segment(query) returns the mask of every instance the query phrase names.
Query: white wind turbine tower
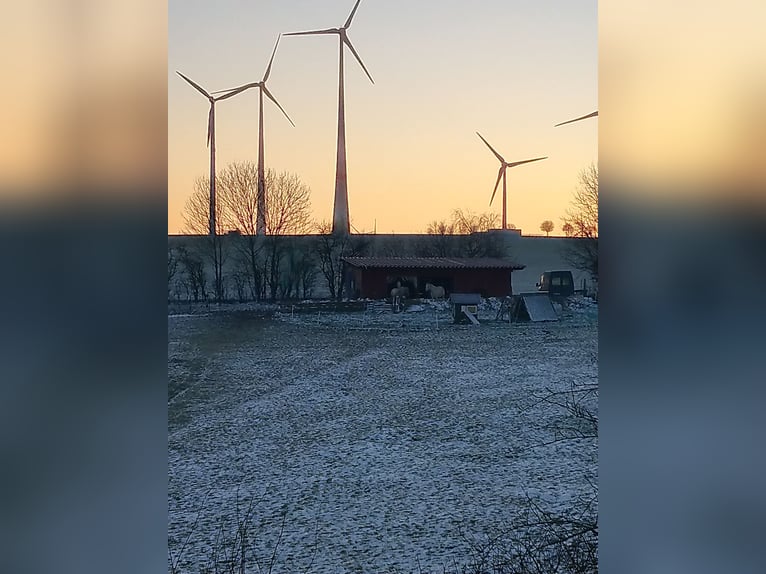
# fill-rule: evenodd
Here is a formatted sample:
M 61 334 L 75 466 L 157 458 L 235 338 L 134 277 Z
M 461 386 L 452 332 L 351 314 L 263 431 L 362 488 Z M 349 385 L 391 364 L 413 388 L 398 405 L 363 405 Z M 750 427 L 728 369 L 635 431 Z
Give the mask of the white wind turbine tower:
M 595 111 L 591 113 L 577 118 L 565 121 L 558 124 L 555 124 L 554 127 L 556 127 L 567 124 L 575 122 L 593 117 L 597 117 L 598 115 L 598 111 Z
M 503 182 L 503 194 L 502 217 L 502 226 L 503 230 L 507 229 L 507 193 L 506 174 L 507 168 L 511 168 L 523 164 L 537 161 L 547 159 L 548 156 L 514 162 L 506 162 L 502 156 L 477 132 L 476 133 L 497 158 L 501 164 L 498 174 L 498 178 L 496 182 L 490 202 L 491 205 L 501 179 Z
M 372 83 L 374 82 L 370 74 L 348 38 L 347 31 L 351 24 L 356 11 L 361 1 L 357 0 L 348 18 L 342 27 L 327 29 L 283 34 L 287 36 L 314 35 L 328 35 L 337 34 L 339 38 L 339 88 L 338 111 L 338 130 L 336 164 L 336 178 L 334 200 L 332 231 L 346 234 L 350 233 L 346 160 L 345 125 L 344 86 L 344 44 L 348 47 Z
M 266 83 L 269 77 L 280 38 L 278 37 L 265 73 L 261 81 L 249 83 L 234 89 L 218 91 L 213 93 L 227 93 L 226 97 L 233 96 L 251 88 L 259 88 L 259 137 L 257 179 L 257 208 L 256 235 L 265 235 L 266 229 L 266 214 L 265 171 L 264 144 L 264 95 L 272 101 L 282 112 L 294 128 L 295 125 L 289 116 L 267 88 Z
M 177 71 L 176 73 L 208 99 L 210 103 L 210 107 L 208 119 L 207 141 L 207 145 L 210 149 L 210 192 L 209 215 L 209 236 L 216 236 L 216 220 L 215 179 L 216 170 L 215 169 L 215 103 L 230 97 L 235 94 L 228 94 L 218 97 L 214 97 L 200 86 L 183 74 Z

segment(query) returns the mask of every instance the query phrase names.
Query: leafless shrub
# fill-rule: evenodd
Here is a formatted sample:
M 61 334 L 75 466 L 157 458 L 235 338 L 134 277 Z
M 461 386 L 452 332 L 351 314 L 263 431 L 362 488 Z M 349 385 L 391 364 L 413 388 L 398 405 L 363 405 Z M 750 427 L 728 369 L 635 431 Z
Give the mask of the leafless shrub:
M 202 515 L 207 495 L 203 501 L 188 534 L 178 551 L 174 554 L 169 548 L 169 574 L 188 574 L 199 572 L 203 574 L 244 574 L 248 572 L 257 572 L 261 574 L 270 574 L 278 563 L 289 512 L 283 509 L 277 532 L 268 533 L 256 524 L 256 512 L 259 504 L 268 492 L 267 488 L 259 498 L 254 495 L 243 501 L 238 488 L 233 513 L 221 514 L 215 534 L 209 545 L 207 559 L 202 565 L 195 565 L 193 570 L 184 569 L 183 564 L 184 553 L 188 547 Z M 309 572 L 315 560 L 318 549 L 319 532 L 317 520 L 314 536 L 313 548 L 307 565 L 302 571 Z M 271 540 L 267 540 L 267 534 L 272 534 Z
M 168 300 L 170 300 L 172 295 L 172 288 L 173 280 L 176 275 L 178 267 L 178 258 L 173 249 L 169 244 L 168 247 Z
M 451 569 L 450 574 L 594 574 L 598 572 L 598 541 L 597 502 L 596 497 L 583 498 L 567 512 L 559 513 L 544 509 L 536 500 L 529 497 L 522 504 L 523 510 L 512 520 L 504 531 L 479 537 L 462 534 L 470 549 L 470 558 L 464 565 Z
M 171 549 L 168 545 L 169 574 L 180 574 L 180 562 L 189 543 L 197 527 L 210 491 L 208 491 L 203 499 L 199 509 L 195 515 L 195 519 L 185 539 L 177 553 L 174 553 Z
M 187 300 L 193 299 L 196 302 L 202 300 L 207 300 L 207 280 L 202 259 L 195 253 L 184 246 L 177 248 L 178 257 L 182 272 L 181 275 L 181 283 L 184 288 Z
M 507 526 L 501 531 L 479 537 L 465 537 L 471 549 L 471 556 L 468 562 L 459 568 L 454 568 L 451 574 L 594 574 L 598 572 L 598 489 L 595 475 L 585 477 L 589 487 L 587 494 L 579 497 L 566 509 L 555 511 L 544 507 L 539 501 L 528 495 L 519 505 L 521 509 L 517 515 L 509 519 Z M 536 417 L 540 416 L 539 409 L 543 408 L 541 428 L 548 431 L 550 438 L 536 444 L 526 446 L 523 450 L 536 449 L 567 441 L 585 442 L 584 449 L 595 448 L 598 437 L 598 385 L 594 383 L 571 383 L 568 388 L 561 390 L 548 389 L 535 395 L 524 411 L 534 411 Z

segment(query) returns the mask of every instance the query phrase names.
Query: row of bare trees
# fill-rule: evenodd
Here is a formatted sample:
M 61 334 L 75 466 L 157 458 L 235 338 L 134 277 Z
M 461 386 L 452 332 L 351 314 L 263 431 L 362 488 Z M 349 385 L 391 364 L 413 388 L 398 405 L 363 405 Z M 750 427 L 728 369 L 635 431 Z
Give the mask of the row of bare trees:
M 343 270 L 341 258 L 345 256 L 361 256 L 368 253 L 369 238 L 329 233 L 324 235 L 257 237 L 238 234 L 229 234 L 215 238 L 206 236 L 179 240 L 168 248 L 168 299 L 183 301 L 256 301 L 312 298 L 321 291 L 323 296 L 339 299 L 342 295 Z M 320 230 L 330 227 L 330 222 L 319 225 Z M 211 284 L 206 273 L 213 269 Z
M 209 178 L 199 177 L 183 211 L 186 235 L 195 236 L 182 244 L 168 247 L 168 299 L 207 300 L 254 300 L 311 297 L 320 277 L 326 280 L 326 289 L 333 298 L 340 298 L 342 281 L 341 256 L 364 254 L 366 242 L 360 238 L 331 234 L 331 226 L 328 222 L 314 223 L 311 214 L 310 188 L 294 173 L 266 171 L 266 236 L 256 236 L 257 213 L 257 169 L 253 162 L 230 162 L 216 177 L 217 203 L 217 236 L 207 236 L 209 203 L 208 198 Z M 208 285 L 205 269 L 212 269 L 213 287 Z M 306 236 L 313 233 L 321 236 L 312 238 Z

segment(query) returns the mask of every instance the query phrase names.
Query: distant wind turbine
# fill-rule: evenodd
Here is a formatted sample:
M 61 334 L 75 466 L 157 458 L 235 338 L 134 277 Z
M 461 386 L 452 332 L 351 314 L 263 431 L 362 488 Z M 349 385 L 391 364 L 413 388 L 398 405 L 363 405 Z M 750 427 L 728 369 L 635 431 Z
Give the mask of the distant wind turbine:
M 598 111 L 595 111 L 591 113 L 574 119 L 573 119 L 556 124 L 553 126 L 556 127 L 575 122 L 593 117 L 597 117 L 598 115 Z
M 216 172 L 215 167 L 215 103 L 230 97 L 235 94 L 228 94 L 218 97 L 214 97 L 200 86 L 183 74 L 177 71 L 176 73 L 193 87 L 205 96 L 210 101 L 210 107 L 208 119 L 207 141 L 207 145 L 210 149 L 210 192 L 209 215 L 209 236 L 216 236 L 216 223 L 215 176 Z
M 344 44 L 348 47 L 370 80 L 374 84 L 373 79 L 349 39 L 347 33 L 361 0 L 357 0 L 348 18 L 342 27 L 284 34 L 288 36 L 313 35 L 328 35 L 337 34 L 339 38 L 339 88 L 338 111 L 338 130 L 336 164 L 336 177 L 332 229 L 333 233 L 340 232 L 347 234 L 350 232 L 350 225 L 348 199 L 346 159 L 344 88 Z
M 507 196 L 506 173 L 507 168 L 511 168 L 523 164 L 537 161 L 547 159 L 548 156 L 514 162 L 506 162 L 502 156 L 482 137 L 480 133 L 476 132 L 477 134 L 492 152 L 500 162 L 501 164 L 498 174 L 498 178 L 496 182 L 490 202 L 491 205 L 501 179 L 503 182 L 503 195 L 502 218 L 502 228 L 507 230 Z
M 274 59 L 281 36 L 278 37 L 262 81 L 249 83 L 239 87 L 212 93 L 227 93 L 227 97 L 235 95 L 251 88 L 259 88 L 259 138 L 257 180 L 257 208 L 256 235 L 265 235 L 266 229 L 266 214 L 265 171 L 264 146 L 264 95 L 270 99 L 282 112 L 294 128 L 296 126 L 289 116 L 267 88 L 266 83 L 269 77 Z

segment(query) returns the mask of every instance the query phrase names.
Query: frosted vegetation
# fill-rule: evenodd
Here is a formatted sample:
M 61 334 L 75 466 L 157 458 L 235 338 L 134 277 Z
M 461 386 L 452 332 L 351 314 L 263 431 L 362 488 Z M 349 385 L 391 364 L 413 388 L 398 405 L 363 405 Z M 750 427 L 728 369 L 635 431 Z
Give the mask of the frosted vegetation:
M 382 304 L 372 304 L 367 312 L 327 312 L 262 306 L 168 317 L 169 356 L 169 572 L 218 572 L 597 572 L 597 307 L 587 299 L 576 298 L 558 309 L 560 321 L 553 323 L 513 323 L 494 321 L 499 302 L 485 301 L 479 311 L 480 327 L 452 324 L 447 303 L 423 301 L 396 315 Z

